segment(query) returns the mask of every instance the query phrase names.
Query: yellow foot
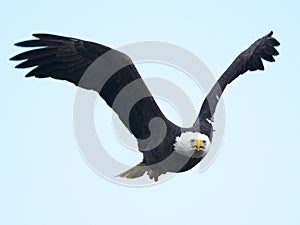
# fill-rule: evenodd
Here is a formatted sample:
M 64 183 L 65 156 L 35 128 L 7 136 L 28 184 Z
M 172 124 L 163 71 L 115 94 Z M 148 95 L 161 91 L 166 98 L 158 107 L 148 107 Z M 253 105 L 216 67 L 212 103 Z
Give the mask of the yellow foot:
M 158 177 L 162 174 L 165 174 L 161 172 L 162 171 L 149 169 L 147 173 L 147 175 L 148 175 L 150 179 L 154 179 L 155 183 L 156 182 L 158 181 Z

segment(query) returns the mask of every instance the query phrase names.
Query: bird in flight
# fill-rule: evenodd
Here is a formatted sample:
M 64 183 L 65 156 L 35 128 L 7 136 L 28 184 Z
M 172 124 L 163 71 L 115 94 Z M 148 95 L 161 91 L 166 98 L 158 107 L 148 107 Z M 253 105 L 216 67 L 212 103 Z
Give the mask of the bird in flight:
M 275 47 L 281 45 L 273 36 L 273 31 L 254 42 L 251 46 L 241 53 L 237 57 L 216 82 L 204 100 L 198 115 L 192 127 L 180 127 L 168 120 L 158 106 L 131 59 L 124 53 L 101 44 L 95 43 L 74 38 L 47 34 L 32 34 L 36 39 L 16 43 L 16 46 L 25 47 L 32 47 L 36 49 L 23 52 L 11 58 L 11 60 L 23 60 L 15 68 L 26 68 L 35 67 L 25 77 L 50 78 L 69 81 L 79 87 L 97 92 L 119 117 L 131 134 L 137 139 L 138 149 L 143 155 L 142 161 L 132 168 L 120 174 L 121 177 L 130 179 L 140 177 L 146 173 L 152 179 L 158 181 L 159 176 L 168 172 L 177 173 L 187 171 L 199 163 L 206 155 L 212 142 L 213 128 L 213 117 L 219 100 L 225 88 L 240 75 L 249 71 L 264 70 L 262 59 L 271 62 L 275 61 L 273 57 L 279 54 Z

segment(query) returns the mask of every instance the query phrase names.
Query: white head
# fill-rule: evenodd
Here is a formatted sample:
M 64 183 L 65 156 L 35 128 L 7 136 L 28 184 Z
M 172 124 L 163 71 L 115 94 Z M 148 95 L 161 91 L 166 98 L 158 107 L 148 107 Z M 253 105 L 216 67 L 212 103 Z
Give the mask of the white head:
M 210 144 L 210 141 L 207 135 L 197 132 L 192 132 L 188 131 L 183 133 L 179 136 L 177 136 L 174 145 L 174 150 L 178 153 L 185 156 L 190 157 L 192 156 L 195 151 L 207 151 Z

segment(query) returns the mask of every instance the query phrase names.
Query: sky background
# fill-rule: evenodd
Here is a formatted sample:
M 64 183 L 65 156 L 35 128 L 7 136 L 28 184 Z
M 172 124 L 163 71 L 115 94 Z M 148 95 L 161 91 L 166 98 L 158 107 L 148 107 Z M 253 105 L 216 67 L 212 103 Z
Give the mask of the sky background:
M 1 82 L 0 95 L 1 106 L 0 115 L 1 126 L 0 133 L 0 224 L 44 225 L 115 224 L 204 224 L 208 225 L 227 224 L 257 225 L 262 224 L 299 224 L 300 191 L 299 158 L 300 121 L 297 117 L 300 113 L 298 86 L 300 81 L 298 69 L 299 63 L 299 2 L 295 1 L 191 1 L 187 0 L 182 3 L 171 1 L 128 1 L 124 2 L 110 1 L 39 1 L 29 0 L 24 2 L 8 1 L 2 4 L 0 18 L 2 31 L 0 49 Z M 162 41 L 178 45 L 196 54 L 209 67 L 216 79 L 237 55 L 254 41 L 271 30 L 275 31 L 274 35 L 281 43 L 276 63 L 265 63 L 265 71 L 249 73 L 231 84 L 224 95 L 226 115 L 226 128 L 225 135 L 218 157 L 207 171 L 200 173 L 198 167 L 160 184 L 144 188 L 135 188 L 118 185 L 101 178 L 84 161 L 78 149 L 73 130 L 73 106 L 76 88 L 68 83 L 51 80 L 24 79 L 25 71 L 13 69 L 16 64 L 7 59 L 23 50 L 14 46 L 13 43 L 31 38 L 31 34 L 43 32 L 70 36 L 101 43 L 113 47 L 118 47 L 132 42 L 149 40 Z M 96 121 L 109 121 L 102 127 L 97 127 L 109 146 L 120 149 L 120 153 L 113 151 L 114 157 L 133 166 L 140 160 L 140 155 L 127 150 L 118 143 L 111 130 L 111 110 L 99 99 L 96 106 Z M 143 77 L 156 76 L 171 80 L 183 89 L 198 108 L 205 95 L 187 81 L 183 82 L 184 74 L 174 76 L 161 67 L 139 66 L 139 70 Z M 163 112 L 171 119 L 178 122 L 178 116 L 168 104 L 160 102 Z

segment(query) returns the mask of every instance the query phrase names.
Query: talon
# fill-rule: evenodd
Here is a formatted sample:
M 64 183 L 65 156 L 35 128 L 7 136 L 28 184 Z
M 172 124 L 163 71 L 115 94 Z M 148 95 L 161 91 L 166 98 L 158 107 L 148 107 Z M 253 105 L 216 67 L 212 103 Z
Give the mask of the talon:
M 160 171 L 149 169 L 147 173 L 147 174 L 152 181 L 153 178 L 156 183 L 158 181 L 158 177 L 162 174 Z

